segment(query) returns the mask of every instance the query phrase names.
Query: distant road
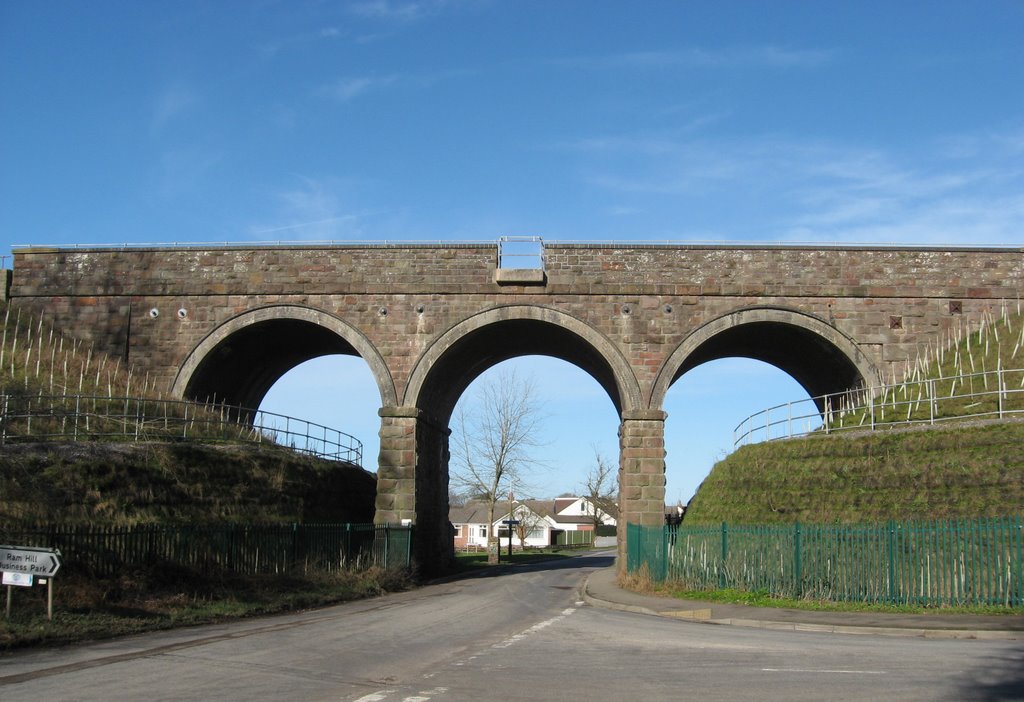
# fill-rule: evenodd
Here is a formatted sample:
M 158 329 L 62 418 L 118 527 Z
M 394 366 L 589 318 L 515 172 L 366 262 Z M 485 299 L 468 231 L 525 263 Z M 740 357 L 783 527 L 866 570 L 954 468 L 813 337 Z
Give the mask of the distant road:
M 0 698 L 7 700 L 245 700 L 253 702 L 276 700 L 386 702 L 573 701 L 692 700 L 997 700 L 1020 699 L 1020 671 L 1024 665 L 1024 644 L 1019 641 L 955 641 L 768 631 L 704 625 L 588 607 L 580 603 L 577 590 L 588 572 L 611 565 L 611 554 L 508 569 L 481 577 L 424 587 L 415 591 L 298 614 L 166 632 L 64 649 L 11 654 L 0 657 Z

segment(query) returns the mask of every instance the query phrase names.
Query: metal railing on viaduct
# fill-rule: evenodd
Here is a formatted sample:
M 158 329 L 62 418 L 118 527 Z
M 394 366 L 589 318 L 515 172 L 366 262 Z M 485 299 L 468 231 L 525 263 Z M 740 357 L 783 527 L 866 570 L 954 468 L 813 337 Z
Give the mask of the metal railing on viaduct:
M 245 442 L 273 444 L 322 458 L 362 465 L 362 443 L 351 435 L 319 424 L 280 414 L 228 405 L 172 400 L 84 395 L 40 395 L 4 393 L 0 395 L 0 445 L 12 442 L 64 440 L 151 441 L 185 439 L 210 442 Z
M 742 420 L 734 430 L 734 446 L 819 433 L 828 434 L 839 431 L 884 429 L 908 425 L 935 424 L 964 419 L 1004 419 L 1013 415 L 1024 414 L 1024 369 L 999 369 L 988 371 L 859 389 L 781 404 L 758 412 Z

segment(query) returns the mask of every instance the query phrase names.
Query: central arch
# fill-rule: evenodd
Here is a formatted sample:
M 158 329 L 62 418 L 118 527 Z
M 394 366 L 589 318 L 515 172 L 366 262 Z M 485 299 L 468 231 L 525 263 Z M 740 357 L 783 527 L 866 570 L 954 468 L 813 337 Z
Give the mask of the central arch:
M 473 380 L 490 368 L 506 360 L 527 355 L 545 355 L 561 359 L 584 370 L 604 388 L 619 413 L 639 408 L 641 401 L 639 385 L 628 361 L 608 338 L 577 318 L 552 308 L 522 305 L 497 307 L 467 318 L 443 334 L 421 357 L 414 368 L 404 394 L 404 405 L 418 408 L 440 423 L 447 423 L 458 399 Z
M 389 521 L 403 515 L 398 507 L 404 506 L 417 522 L 416 560 L 422 565 L 449 563 L 454 553 L 448 518 L 449 446 L 449 422 L 459 397 L 479 375 L 501 362 L 526 355 L 544 355 L 564 360 L 592 376 L 606 392 L 621 417 L 638 410 L 641 402 L 640 386 L 626 358 L 608 338 L 582 321 L 563 312 L 543 306 L 511 305 L 489 309 L 461 321 L 439 337 L 423 354 L 414 367 L 404 393 L 404 407 L 381 411 L 389 426 L 382 425 L 382 446 L 387 432 L 396 438 L 395 447 L 404 447 L 404 454 L 414 456 L 412 470 L 404 474 L 400 466 L 390 466 L 382 449 L 380 476 L 395 475 L 378 483 L 392 485 L 396 495 L 378 495 L 378 521 Z M 403 452 L 396 450 L 393 455 L 400 460 Z

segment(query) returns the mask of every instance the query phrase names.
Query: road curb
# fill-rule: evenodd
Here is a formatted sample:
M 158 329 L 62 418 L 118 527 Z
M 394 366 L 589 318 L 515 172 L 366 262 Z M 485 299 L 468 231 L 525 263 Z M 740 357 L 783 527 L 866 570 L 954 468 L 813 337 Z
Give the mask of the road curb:
M 892 636 L 946 640 L 1024 640 L 1024 631 L 1008 630 L 947 629 L 931 628 L 864 626 L 841 624 L 827 624 L 803 622 L 788 622 L 750 618 L 713 618 L 711 608 L 687 610 L 659 610 L 645 606 L 618 602 L 597 597 L 589 592 L 589 575 L 580 588 L 580 598 L 588 605 L 606 609 L 629 612 L 695 623 L 763 629 L 765 630 L 863 635 Z

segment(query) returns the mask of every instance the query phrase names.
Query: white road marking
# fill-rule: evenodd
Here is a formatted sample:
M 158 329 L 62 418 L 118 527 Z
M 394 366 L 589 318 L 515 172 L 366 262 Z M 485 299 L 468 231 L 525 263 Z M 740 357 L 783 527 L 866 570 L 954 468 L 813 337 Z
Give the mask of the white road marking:
M 861 670 L 821 669 L 795 669 L 763 668 L 763 672 L 801 673 L 838 674 L 878 675 L 882 675 L 887 674 L 887 671 Z
M 538 623 L 527 629 L 499 643 L 493 645 L 492 648 L 500 649 L 507 648 L 524 639 L 530 635 L 561 621 L 576 611 L 578 611 L 574 608 L 569 608 L 562 611 L 562 613 L 556 616 Z
M 436 687 L 431 689 L 419 691 L 417 694 L 409 696 L 403 698 L 402 702 L 429 702 L 435 695 L 442 695 L 448 691 L 448 687 Z M 383 702 L 390 695 L 397 691 L 393 689 L 389 689 L 371 693 L 357 699 L 353 702 Z
M 410 696 L 403 699 L 403 702 L 428 702 L 433 696 L 445 693 L 449 689 L 446 687 L 438 687 L 430 690 L 420 691 L 418 695 L 414 696 Z

